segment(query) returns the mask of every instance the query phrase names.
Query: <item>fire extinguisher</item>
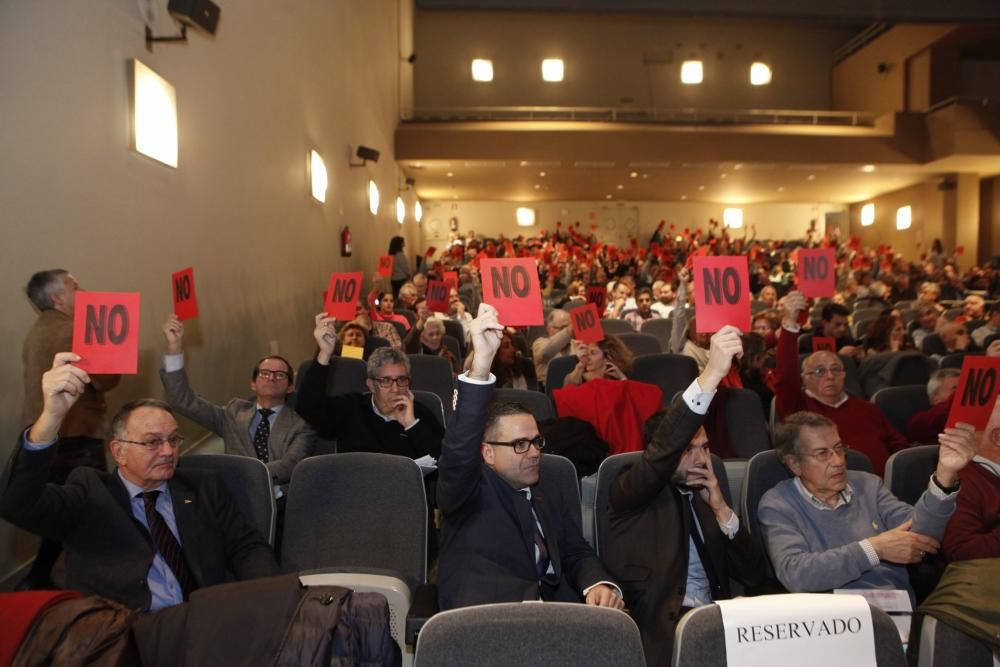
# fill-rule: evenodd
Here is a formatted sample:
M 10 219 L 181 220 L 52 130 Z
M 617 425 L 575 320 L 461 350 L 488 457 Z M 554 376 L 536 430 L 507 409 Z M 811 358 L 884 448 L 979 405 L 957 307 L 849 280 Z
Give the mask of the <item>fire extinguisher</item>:
M 345 226 L 342 232 L 341 239 L 341 257 L 350 257 L 352 254 L 352 235 L 349 226 Z

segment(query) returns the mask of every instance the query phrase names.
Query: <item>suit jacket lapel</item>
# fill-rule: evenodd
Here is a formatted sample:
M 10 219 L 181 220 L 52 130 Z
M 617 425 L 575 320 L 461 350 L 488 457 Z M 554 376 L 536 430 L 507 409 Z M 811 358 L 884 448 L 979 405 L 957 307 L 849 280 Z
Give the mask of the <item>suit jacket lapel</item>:
M 198 532 L 197 511 L 197 495 L 191 487 L 175 477 L 168 482 L 171 494 L 175 520 L 180 539 L 182 549 L 189 567 L 194 575 L 197 583 L 202 586 L 203 579 L 200 563 L 196 557 L 197 551 Z
M 250 426 L 253 419 L 256 414 L 256 403 L 249 401 L 244 409 L 241 409 L 236 416 L 236 423 L 239 431 L 236 445 L 245 450 L 242 454 L 248 456 L 256 456 L 253 444 L 253 435 L 250 431 Z

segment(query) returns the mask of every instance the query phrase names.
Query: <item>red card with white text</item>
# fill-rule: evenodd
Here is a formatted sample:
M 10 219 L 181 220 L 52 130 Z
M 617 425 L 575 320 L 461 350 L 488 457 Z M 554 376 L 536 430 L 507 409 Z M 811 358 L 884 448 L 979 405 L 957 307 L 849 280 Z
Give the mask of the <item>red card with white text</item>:
M 330 316 L 340 320 L 352 320 L 355 315 L 357 302 L 360 296 L 362 279 L 362 272 L 353 272 L 349 273 L 332 273 L 325 299 L 324 310 Z
M 596 286 L 592 285 L 587 287 L 586 298 L 587 302 L 595 304 L 599 313 L 603 314 L 607 306 L 607 288 L 604 286 Z
M 457 272 L 453 271 L 445 271 L 442 275 L 442 280 L 452 288 L 458 289 L 458 276 Z
M 432 280 L 427 283 L 426 302 L 427 306 L 431 311 L 444 313 L 448 313 L 449 309 L 449 300 L 450 288 L 446 282 Z
M 797 268 L 797 276 L 798 288 L 806 297 L 815 298 L 831 297 L 836 293 L 835 278 L 835 250 L 831 248 L 809 249 L 799 249 Z
M 570 312 L 571 320 L 575 338 L 585 343 L 594 344 L 604 339 L 604 333 L 601 324 L 601 318 L 596 305 L 593 303 L 589 303 L 584 306 L 576 308 Z
M 385 277 L 389 277 L 392 273 L 393 261 L 393 255 L 383 255 L 379 257 L 377 270 L 378 274 Z
M 73 331 L 72 351 L 82 358 L 76 365 L 90 374 L 137 374 L 140 307 L 140 294 L 78 291 L 76 295 Z
M 171 279 L 174 307 L 174 312 L 181 321 L 195 318 L 199 314 L 193 275 L 193 268 L 189 267 L 181 271 L 173 274 Z
M 692 278 L 694 282 L 697 332 L 709 333 L 716 332 L 727 324 L 735 326 L 742 331 L 749 331 L 751 322 L 748 265 L 746 256 L 694 256 L 693 261 L 693 271 Z
M 1000 357 L 965 356 L 958 386 L 954 395 L 946 426 L 950 428 L 958 422 L 964 422 L 973 425 L 978 432 L 984 430 L 989 420 L 1000 390 Z
M 824 351 L 828 351 L 836 353 L 836 340 L 832 337 L 813 336 L 812 341 L 812 352 Z
M 497 308 L 499 322 L 506 326 L 540 325 L 544 323 L 540 283 L 536 262 L 530 258 L 506 258 L 502 259 L 484 258 L 480 267 L 484 302 Z

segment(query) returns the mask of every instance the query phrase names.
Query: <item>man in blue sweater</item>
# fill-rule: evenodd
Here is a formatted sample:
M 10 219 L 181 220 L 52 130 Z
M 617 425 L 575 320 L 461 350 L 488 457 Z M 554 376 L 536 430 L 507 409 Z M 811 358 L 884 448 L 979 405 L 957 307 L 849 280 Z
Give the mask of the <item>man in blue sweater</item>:
M 841 441 L 835 423 L 822 415 L 801 411 L 790 416 L 775 430 L 776 447 L 794 477 L 778 484 L 762 497 L 758 512 L 769 553 L 779 581 L 791 592 L 817 592 L 840 588 L 866 588 L 909 589 L 906 564 L 920 562 L 926 555 L 936 553 L 948 519 L 955 510 L 960 472 L 976 453 L 974 428 L 961 423 L 939 435 L 940 448 L 939 461 L 925 491 L 914 507 L 896 499 L 874 474 L 846 470 L 846 444 Z

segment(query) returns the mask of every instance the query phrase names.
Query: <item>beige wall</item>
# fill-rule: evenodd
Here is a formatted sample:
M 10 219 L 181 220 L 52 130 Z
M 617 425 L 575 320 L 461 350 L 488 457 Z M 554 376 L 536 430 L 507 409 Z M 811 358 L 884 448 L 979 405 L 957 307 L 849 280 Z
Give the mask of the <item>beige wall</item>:
M 724 206 L 696 203 L 541 202 L 528 205 L 536 210 L 536 226 L 529 228 L 517 227 L 515 220 L 516 202 L 462 202 L 430 202 L 425 207 L 425 217 L 422 226 L 424 246 L 434 245 L 440 249 L 447 240 L 450 218 L 457 217 L 462 234 L 472 230 L 482 236 L 495 237 L 502 233 L 508 237 L 520 235 L 537 236 L 542 228 L 555 232 L 557 221 L 566 226 L 580 222 L 580 230 L 585 234 L 590 232 L 591 225 L 597 225 L 596 233 L 603 242 L 625 245 L 632 236 L 645 243 L 663 219 L 680 231 L 686 227 L 708 231 L 708 220 L 714 218 L 721 222 Z M 826 213 L 841 210 L 839 205 L 815 204 L 759 204 L 743 206 L 745 228 L 756 224 L 758 238 L 798 239 L 803 237 L 812 219 L 817 219 L 817 227 L 822 233 Z
M 954 247 L 954 227 L 946 224 L 948 218 L 947 211 L 954 209 L 946 204 L 948 192 L 938 189 L 939 179 L 932 179 L 920 184 L 893 192 L 850 206 L 850 233 L 861 238 L 863 246 L 876 247 L 881 244 L 890 244 L 897 254 L 911 260 L 919 260 L 921 255 L 926 253 L 934 239 L 940 238 L 949 253 Z M 898 208 L 907 205 L 912 207 L 912 227 L 903 231 L 896 230 L 895 216 Z M 867 203 L 875 203 L 875 222 L 871 227 L 860 226 L 860 209 Z
M 143 26 L 134 0 L 17 0 L 0 3 L 0 138 L 0 211 L 4 232 L 0 331 L 8 344 L 0 369 L 10 391 L 0 407 L 0 453 L 5 459 L 21 426 L 21 342 L 35 316 L 21 290 L 33 271 L 59 266 L 71 269 L 87 289 L 142 292 L 140 371 L 111 395 L 113 407 L 134 396 L 163 394 L 156 375 L 161 347 L 160 325 L 170 310 L 169 273 L 193 264 L 202 316 L 192 324 L 188 357 L 193 384 L 208 398 L 220 402 L 248 392 L 249 369 L 273 345 L 295 362 L 312 354 L 311 322 L 331 270 L 372 270 L 391 236 L 402 231 L 416 240 L 414 222 L 399 228 L 391 211 L 398 184 L 391 143 L 398 115 L 398 24 L 396 0 L 353 2 L 298 0 L 292 4 L 255 0 L 224 3 L 216 37 L 190 32 L 188 44 L 157 44 L 151 54 L 144 47 Z M 175 86 L 179 108 L 180 166 L 174 171 L 128 150 L 126 63 L 136 56 Z M 33 553 L 32 542 L 0 521 L 0 577 Z M 331 182 L 326 205 L 311 200 L 307 186 L 307 153 L 313 147 L 325 155 Z M 380 149 L 382 160 L 363 169 L 347 168 L 351 147 L 359 142 Z M 369 176 L 381 185 L 384 205 L 376 220 L 367 211 L 364 188 Z M 339 258 L 339 234 L 346 223 L 354 230 L 355 253 L 352 259 Z

